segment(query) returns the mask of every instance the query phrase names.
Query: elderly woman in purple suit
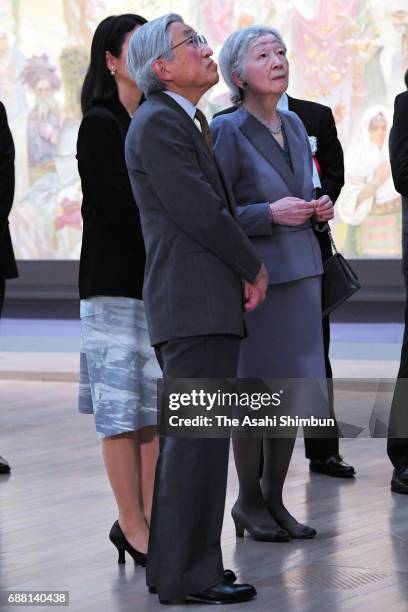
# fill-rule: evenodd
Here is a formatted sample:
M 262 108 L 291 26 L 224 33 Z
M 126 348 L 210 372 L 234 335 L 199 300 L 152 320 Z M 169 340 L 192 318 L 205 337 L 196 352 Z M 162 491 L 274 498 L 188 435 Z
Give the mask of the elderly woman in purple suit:
M 232 93 L 231 100 L 239 107 L 234 112 L 217 116 L 211 125 L 215 155 L 226 187 L 232 191 L 236 204 L 238 221 L 257 248 L 269 272 L 270 284 L 266 300 L 255 312 L 247 316 L 248 337 L 241 344 L 239 376 L 243 378 L 325 378 L 322 326 L 321 291 L 322 259 L 314 228 L 314 221 L 326 222 L 333 217 L 332 203 L 328 196 L 315 200 L 312 178 L 312 158 L 307 133 L 299 117 L 291 111 L 277 111 L 277 104 L 288 84 L 288 64 L 285 45 L 279 32 L 270 27 L 252 26 L 233 32 L 224 44 L 220 56 L 221 72 Z M 239 480 L 239 496 L 232 510 L 237 535 L 241 537 L 246 529 L 256 540 L 273 541 L 315 537 L 316 530 L 298 522 L 284 506 L 282 492 L 294 445 L 295 435 L 287 437 L 244 438 L 233 437 L 234 453 Z M 262 445 L 265 459 L 262 481 L 258 480 Z

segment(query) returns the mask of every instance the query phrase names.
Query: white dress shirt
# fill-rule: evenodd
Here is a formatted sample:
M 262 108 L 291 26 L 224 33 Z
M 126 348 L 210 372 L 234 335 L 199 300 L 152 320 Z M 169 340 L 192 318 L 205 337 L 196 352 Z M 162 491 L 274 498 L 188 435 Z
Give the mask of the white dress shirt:
M 194 121 L 196 111 L 196 107 L 192 103 L 191 101 L 179 94 L 171 91 L 166 90 L 166 91 L 162 92 L 174 99 L 183 109 L 190 117 Z

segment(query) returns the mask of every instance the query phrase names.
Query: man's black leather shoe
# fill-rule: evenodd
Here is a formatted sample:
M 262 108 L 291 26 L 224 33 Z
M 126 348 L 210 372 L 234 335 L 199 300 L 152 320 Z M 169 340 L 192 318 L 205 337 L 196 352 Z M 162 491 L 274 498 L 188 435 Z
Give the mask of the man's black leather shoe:
M 229 569 L 225 569 L 224 572 L 224 583 L 228 584 L 232 584 L 236 582 L 237 578 L 236 574 L 231 570 Z M 148 589 L 151 594 L 156 594 L 158 589 L 154 586 L 149 586 Z
M 346 478 L 350 478 L 354 477 L 355 473 L 354 467 L 344 462 L 341 455 L 333 455 L 326 459 L 316 460 L 310 460 L 309 468 L 311 472 L 322 473 L 333 477 Z
M 7 461 L 4 458 L 0 457 L 0 474 L 9 474 L 11 470 L 9 465 Z
M 160 604 L 175 605 L 184 604 L 190 602 L 205 604 L 230 604 L 241 603 L 253 599 L 257 594 L 255 589 L 252 585 L 246 584 L 229 584 L 222 582 L 199 593 L 186 596 L 180 599 L 170 599 L 170 600 L 159 598 Z
M 408 494 L 408 466 L 402 466 L 402 467 L 394 469 L 392 478 L 391 483 L 391 491 L 402 494 Z

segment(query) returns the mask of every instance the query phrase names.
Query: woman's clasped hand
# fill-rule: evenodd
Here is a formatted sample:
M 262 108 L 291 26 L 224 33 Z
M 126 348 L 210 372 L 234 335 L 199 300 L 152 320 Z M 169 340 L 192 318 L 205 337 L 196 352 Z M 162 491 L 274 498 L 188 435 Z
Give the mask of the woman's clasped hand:
M 301 225 L 311 218 L 318 222 L 326 222 L 330 220 L 334 217 L 333 203 L 328 195 L 324 195 L 316 200 L 306 201 L 300 198 L 289 196 L 276 201 L 270 204 L 273 223 L 282 225 L 295 226 Z

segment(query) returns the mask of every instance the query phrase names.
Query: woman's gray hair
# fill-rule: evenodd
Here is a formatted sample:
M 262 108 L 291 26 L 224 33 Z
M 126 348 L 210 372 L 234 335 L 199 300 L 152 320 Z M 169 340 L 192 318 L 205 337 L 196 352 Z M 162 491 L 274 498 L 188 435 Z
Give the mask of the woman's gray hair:
M 253 25 L 233 32 L 226 40 L 221 50 L 219 57 L 219 62 L 222 75 L 231 92 L 231 100 L 234 104 L 238 104 L 242 102 L 242 90 L 233 82 L 232 75 L 234 72 L 238 78 L 242 77 L 245 67 L 244 62 L 246 54 L 251 43 L 261 37 L 271 33 L 278 40 L 286 51 L 286 46 L 281 35 L 278 30 L 270 26 L 259 26 Z
M 185 23 L 183 19 L 179 14 L 171 13 L 151 21 L 136 29 L 130 39 L 127 55 L 127 66 L 129 73 L 146 96 L 155 91 L 164 91 L 166 88 L 164 82 L 157 77 L 152 67 L 153 62 L 159 58 L 170 60 L 174 57 L 172 49 L 172 37 L 168 29 L 171 24 L 175 22 Z

